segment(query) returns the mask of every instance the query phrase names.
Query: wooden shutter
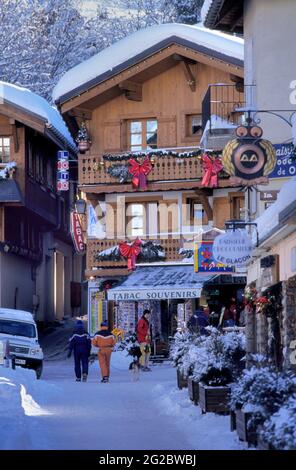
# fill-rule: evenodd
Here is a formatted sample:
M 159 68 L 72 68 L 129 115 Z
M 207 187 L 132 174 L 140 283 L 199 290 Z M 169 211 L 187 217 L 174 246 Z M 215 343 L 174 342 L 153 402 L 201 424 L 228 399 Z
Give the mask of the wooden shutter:
M 214 198 L 213 203 L 213 219 L 214 227 L 221 229 L 225 229 L 225 221 L 229 220 L 230 218 L 230 206 L 228 197 L 217 197 L 219 198 Z
M 104 152 L 107 153 L 116 152 L 120 152 L 121 150 L 121 140 L 122 136 L 121 133 L 121 121 L 114 121 L 112 122 L 105 122 L 103 125 L 103 144 Z
M 158 118 L 158 135 L 157 144 L 158 148 L 169 147 L 176 147 L 177 145 L 177 133 L 176 118 L 174 117 L 164 117 L 162 118 Z

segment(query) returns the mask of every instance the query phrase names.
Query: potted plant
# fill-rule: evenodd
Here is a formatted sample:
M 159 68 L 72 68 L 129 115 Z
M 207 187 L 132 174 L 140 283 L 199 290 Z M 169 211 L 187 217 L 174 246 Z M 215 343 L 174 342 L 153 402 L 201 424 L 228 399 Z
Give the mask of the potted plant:
M 230 389 L 229 385 L 233 380 L 231 372 L 227 367 L 218 368 L 216 367 L 211 367 L 206 373 L 201 376 L 199 386 L 199 404 L 203 413 L 209 412 L 222 413 L 224 414 L 229 412 L 229 407 L 228 405 L 230 393 Z
M 75 139 L 78 145 L 79 151 L 82 153 L 89 150 L 91 144 L 91 140 L 88 133 L 85 122 L 83 121 L 78 132 L 76 139 Z
M 174 337 L 174 339 L 171 345 L 170 352 L 170 358 L 174 366 L 177 370 L 177 384 L 179 389 L 186 388 L 188 385 L 188 369 L 186 365 L 186 355 L 191 344 L 193 340 L 193 335 L 188 332 L 177 332 Z
M 232 386 L 230 404 L 231 409 L 235 412 L 236 418 L 236 427 L 239 438 L 251 444 L 257 444 L 257 436 L 258 426 L 263 425 L 266 420 L 277 411 L 281 406 L 295 390 L 295 384 L 289 373 L 280 373 L 271 367 L 254 367 L 245 371 L 238 382 Z

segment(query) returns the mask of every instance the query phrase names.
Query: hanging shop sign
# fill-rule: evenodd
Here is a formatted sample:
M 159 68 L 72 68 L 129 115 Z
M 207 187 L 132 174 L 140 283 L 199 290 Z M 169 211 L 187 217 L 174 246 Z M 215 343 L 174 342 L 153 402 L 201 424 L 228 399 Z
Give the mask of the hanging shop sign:
M 220 235 L 215 238 L 213 246 L 213 256 L 216 261 L 224 264 L 228 266 L 232 266 L 237 267 L 245 266 L 250 260 L 252 255 L 252 241 L 248 234 L 244 231 L 240 230 L 236 230 L 234 231 L 230 231 Z
M 78 254 L 80 254 L 84 253 L 85 249 L 84 237 L 83 236 L 83 231 L 80 219 L 78 214 L 74 211 L 73 210 L 70 214 L 70 228 L 73 242 L 75 249 Z
M 263 201 L 267 202 L 272 201 L 276 201 L 279 191 L 275 190 L 271 190 L 273 191 L 260 191 L 260 200 Z
M 57 190 L 60 191 L 68 191 L 69 189 L 69 153 L 70 152 L 62 150 L 64 151 L 59 150 L 57 154 Z
M 258 184 L 268 184 L 268 176 L 274 169 L 276 162 L 276 153 L 274 148 L 270 141 L 261 138 L 263 131 L 259 126 L 254 126 L 250 125 L 244 126 L 239 126 L 236 130 L 236 134 L 237 138 L 228 142 L 225 147 L 222 154 L 222 162 L 224 170 L 231 176 L 230 180 L 231 184 L 250 186 Z
M 194 268 L 195 272 L 216 273 L 222 273 L 233 272 L 233 267 L 225 264 L 215 259 L 213 253 L 213 241 L 203 241 L 200 243 L 196 242 L 194 249 Z
M 295 148 L 293 144 L 289 143 L 290 144 L 275 144 L 274 147 L 276 154 L 276 163 L 274 168 L 272 172 L 270 173 L 269 178 L 281 178 L 294 176 L 296 175 L 295 154 Z

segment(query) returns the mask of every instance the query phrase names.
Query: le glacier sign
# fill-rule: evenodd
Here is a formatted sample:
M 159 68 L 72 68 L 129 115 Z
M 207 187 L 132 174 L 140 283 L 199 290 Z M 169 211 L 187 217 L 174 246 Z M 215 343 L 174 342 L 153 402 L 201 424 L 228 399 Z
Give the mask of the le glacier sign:
M 218 262 L 228 266 L 233 266 L 238 267 L 245 266 L 251 258 L 252 252 L 252 241 L 248 234 L 245 231 L 237 230 L 235 231 L 227 232 L 216 237 L 214 241 L 213 248 L 213 253 L 214 259 Z

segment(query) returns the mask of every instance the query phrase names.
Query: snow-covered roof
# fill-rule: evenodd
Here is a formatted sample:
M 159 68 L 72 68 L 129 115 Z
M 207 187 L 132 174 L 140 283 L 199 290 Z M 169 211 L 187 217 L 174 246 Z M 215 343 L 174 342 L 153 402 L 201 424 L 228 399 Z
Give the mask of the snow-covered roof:
M 45 99 L 26 88 L 20 87 L 6 82 L 0 81 L 0 103 L 6 103 L 21 109 L 25 112 L 35 115 L 38 118 L 43 120 L 47 128 L 52 131 L 65 145 L 75 151 L 76 151 L 76 145 L 62 117 L 57 109 L 49 104 Z
M 296 186 L 296 177 L 293 177 L 287 182 L 283 185 L 279 193 L 276 201 L 269 207 L 264 211 L 262 215 L 258 217 L 255 221 L 256 222 L 260 240 L 261 241 L 267 238 L 279 224 L 279 214 L 291 204 L 295 200 Z
M 188 25 L 171 23 L 158 25 L 140 30 L 117 42 L 85 61 L 66 72 L 57 84 L 53 91 L 53 100 L 56 102 L 64 101 L 107 79 L 126 68 L 136 63 L 160 49 L 166 47 L 171 43 L 175 42 L 184 44 L 184 46 L 198 49 L 202 52 L 240 66 L 243 66 L 244 53 L 244 43 L 243 39 L 215 31 L 207 29 L 200 25 Z

